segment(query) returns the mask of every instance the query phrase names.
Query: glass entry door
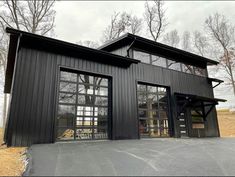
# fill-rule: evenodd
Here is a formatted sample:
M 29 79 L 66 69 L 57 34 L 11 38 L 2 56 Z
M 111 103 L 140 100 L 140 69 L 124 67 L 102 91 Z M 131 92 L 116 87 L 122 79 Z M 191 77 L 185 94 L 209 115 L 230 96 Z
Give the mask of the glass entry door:
M 109 88 L 109 82 L 107 78 L 93 76 L 91 75 L 74 73 L 65 71 L 60 71 L 59 92 L 57 118 L 57 140 L 76 140 L 99 139 L 108 139 L 108 116 Z
M 138 97 L 139 125 L 139 129 L 140 137 L 167 137 L 169 136 L 168 127 L 168 99 L 167 92 L 166 88 L 162 87 L 154 86 L 143 84 L 138 84 L 137 89 Z

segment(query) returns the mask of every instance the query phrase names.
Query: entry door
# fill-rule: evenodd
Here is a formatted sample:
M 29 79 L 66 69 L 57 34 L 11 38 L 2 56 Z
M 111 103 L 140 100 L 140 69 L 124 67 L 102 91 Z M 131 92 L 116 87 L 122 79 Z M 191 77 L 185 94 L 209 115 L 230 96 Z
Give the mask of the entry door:
M 179 132 L 181 137 L 189 137 L 189 117 L 190 117 L 189 113 L 189 109 L 187 107 L 183 113 L 182 111 L 179 117 L 179 125 L 178 123 L 179 127 Z
M 76 73 L 65 71 L 60 71 L 59 91 L 58 100 L 57 123 L 57 130 L 56 135 L 58 141 L 63 140 L 73 140 L 106 139 L 108 138 L 109 110 L 109 80 L 103 77 L 80 73 Z
M 198 107 L 191 108 L 190 113 L 190 122 L 189 120 L 191 127 L 190 133 L 189 131 L 191 137 L 205 137 L 205 122 L 202 115 L 203 115 L 203 113 L 204 107 L 200 106 L 196 106 Z
M 169 135 L 168 120 L 168 100 L 167 89 L 163 87 L 154 86 L 143 84 L 138 84 L 138 91 L 137 89 L 138 95 L 138 105 L 139 125 L 139 129 L 140 137 L 168 137 Z

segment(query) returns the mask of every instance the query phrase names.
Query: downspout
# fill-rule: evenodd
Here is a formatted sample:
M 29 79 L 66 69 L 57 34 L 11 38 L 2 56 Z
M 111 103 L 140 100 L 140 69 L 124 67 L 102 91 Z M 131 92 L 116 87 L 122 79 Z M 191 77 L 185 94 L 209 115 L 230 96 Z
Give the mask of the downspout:
M 127 50 L 127 56 L 126 57 L 130 58 L 130 50 L 133 45 L 135 42 L 137 38 L 135 36 L 134 39 L 130 45 Z

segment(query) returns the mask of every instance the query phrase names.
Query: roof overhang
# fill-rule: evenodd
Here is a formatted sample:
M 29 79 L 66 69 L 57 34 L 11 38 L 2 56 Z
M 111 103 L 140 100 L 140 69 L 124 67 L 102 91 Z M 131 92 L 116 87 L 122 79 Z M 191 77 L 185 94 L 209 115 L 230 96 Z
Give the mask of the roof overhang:
M 214 65 L 218 64 L 218 62 L 198 55 L 188 52 L 157 42 L 138 36 L 128 33 L 124 35 L 112 41 L 111 41 L 100 47 L 98 49 L 110 52 L 110 51 L 114 50 L 123 46 L 130 45 L 134 40 L 136 41 L 132 44 L 132 48 L 134 48 L 148 52 L 154 54 L 160 55 L 164 57 L 189 64 L 190 64 L 201 67 L 205 67 L 208 65 Z
M 204 97 L 190 94 L 174 93 L 175 98 L 176 102 L 177 112 L 176 118 L 178 119 L 180 117 L 181 113 L 183 113 L 187 107 L 194 108 L 203 108 L 203 109 L 202 113 L 198 112 L 203 118 L 205 122 L 206 120 L 206 119 L 209 114 L 218 103 L 219 102 L 223 102 L 227 101 L 223 99 Z M 208 109 L 205 109 L 206 108 Z
M 191 94 L 184 94 L 175 92 L 174 95 L 179 99 L 186 100 L 190 100 L 192 102 L 198 102 L 196 101 L 202 102 L 206 102 L 218 104 L 218 102 L 225 102 L 228 100 L 216 98 L 205 97 Z
M 132 63 L 139 63 L 140 61 L 134 59 L 113 54 L 106 51 L 99 50 L 86 47 L 67 42 L 51 38 L 22 31 L 10 28 L 6 28 L 6 32 L 10 34 L 10 39 L 8 55 L 7 69 L 6 70 L 5 86 L 4 93 L 10 93 L 12 82 L 14 68 L 15 64 L 15 60 L 17 55 L 18 50 L 22 47 L 50 52 L 61 55 L 84 59 L 92 61 L 106 64 L 125 68 L 129 67 Z M 20 41 L 17 43 L 19 37 L 20 35 Z
M 140 62 L 141 61 L 113 54 L 108 52 L 90 48 L 83 46 L 63 41 L 43 36 L 30 33 L 10 28 L 6 28 L 6 32 L 11 34 L 18 35 L 22 35 L 21 39 L 20 46 L 30 47 L 31 48 L 35 48 L 43 50 L 50 51 L 58 53 L 65 55 L 70 55 L 78 57 L 83 57 L 90 60 L 107 64 L 114 65 L 122 67 L 127 67 L 131 64 Z

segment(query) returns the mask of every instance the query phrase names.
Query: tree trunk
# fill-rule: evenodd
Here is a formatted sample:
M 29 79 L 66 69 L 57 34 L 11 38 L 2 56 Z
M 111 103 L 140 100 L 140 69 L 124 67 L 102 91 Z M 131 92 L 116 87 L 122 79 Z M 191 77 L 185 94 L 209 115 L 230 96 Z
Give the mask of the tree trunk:
M 231 73 L 231 79 L 233 90 L 233 91 L 235 97 L 235 83 L 233 75 L 233 73 Z
M 234 80 L 232 67 L 230 62 L 229 53 L 229 52 L 226 47 L 223 46 L 225 54 L 226 60 L 226 67 L 228 68 L 230 76 L 231 82 L 233 89 L 233 93 L 235 97 L 235 81 Z
M 3 108 L 3 128 L 5 128 L 6 121 L 7 107 L 7 94 L 4 94 Z

